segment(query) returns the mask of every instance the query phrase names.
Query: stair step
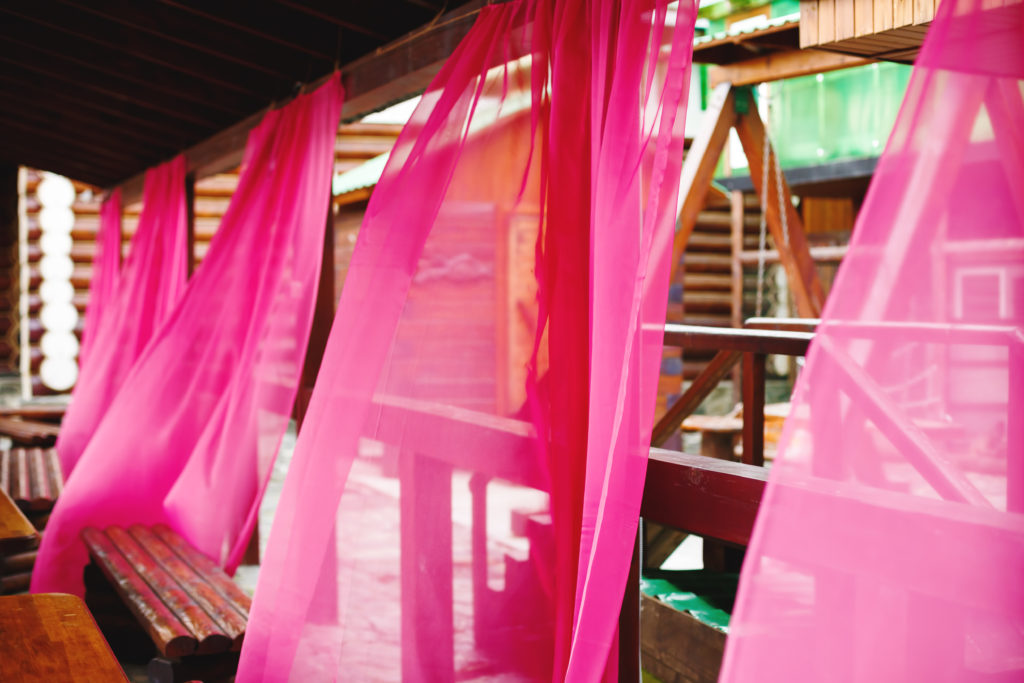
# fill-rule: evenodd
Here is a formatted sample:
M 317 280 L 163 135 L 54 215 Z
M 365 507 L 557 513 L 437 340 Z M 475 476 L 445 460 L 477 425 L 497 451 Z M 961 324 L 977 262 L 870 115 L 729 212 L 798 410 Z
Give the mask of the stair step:
M 686 272 L 702 272 L 715 271 L 729 273 L 731 272 L 731 256 L 727 254 L 705 253 L 698 252 L 692 253 L 686 252 L 683 257 L 683 264 Z
M 732 301 L 731 293 L 694 291 L 684 292 L 684 310 L 687 315 L 684 315 L 684 319 L 691 313 L 730 313 Z
M 691 235 L 687 243 L 687 251 L 719 251 L 731 252 L 731 235 L 722 232 L 712 233 L 695 230 Z
M 696 229 L 708 229 L 718 231 L 727 231 L 731 230 L 731 214 L 727 211 L 701 211 L 698 215 L 696 225 Z M 744 217 L 744 225 L 745 231 L 754 230 L 758 230 L 760 226 L 760 218 L 759 214 L 746 213 Z
M 701 273 L 686 273 L 683 278 L 684 292 L 688 290 L 702 290 L 731 291 L 732 282 L 731 275 L 725 275 Z
M 684 319 L 684 324 L 689 325 L 693 325 L 715 327 L 729 327 L 732 323 L 732 317 L 728 314 L 715 314 L 703 313 L 699 314 L 695 313 L 694 315 L 687 314 Z

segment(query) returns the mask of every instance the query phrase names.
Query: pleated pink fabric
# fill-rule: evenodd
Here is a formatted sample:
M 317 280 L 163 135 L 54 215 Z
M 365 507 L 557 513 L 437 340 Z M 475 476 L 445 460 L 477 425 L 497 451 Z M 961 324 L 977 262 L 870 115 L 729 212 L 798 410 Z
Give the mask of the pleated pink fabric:
M 111 403 L 137 360 L 154 334 L 174 309 L 183 294 L 187 278 L 187 219 L 185 199 L 185 158 L 181 156 L 146 172 L 144 185 L 142 214 L 126 260 L 113 292 L 87 346 L 70 404 L 65 415 L 56 447 L 66 478 L 70 476 Z M 105 234 L 102 258 L 110 256 Z
M 121 258 L 122 228 L 122 212 L 121 191 L 118 187 L 104 201 L 101 206 L 99 227 L 96 242 L 96 256 L 93 260 L 89 294 L 79 354 L 79 365 L 86 364 L 93 337 L 98 329 L 100 321 L 109 311 L 119 289 Z
M 894 131 L 877 170 L 798 387 L 743 570 L 722 681 L 961 682 L 1024 681 L 1024 136 L 1024 5 L 1018 0 L 944 0 L 928 33 Z
M 33 577 L 32 591 L 81 593 L 86 553 L 78 535 L 84 526 L 167 523 L 200 550 L 231 571 L 238 565 L 256 520 L 259 496 L 265 485 L 293 407 L 308 340 L 320 270 L 341 101 L 340 79 L 336 76 L 318 90 L 268 114 L 250 134 L 237 190 L 206 255 L 190 282 L 183 299 L 150 343 L 105 413 L 50 518 Z
M 268 541 L 240 665 L 239 681 L 616 680 L 616 620 L 635 536 L 652 421 L 667 299 L 669 261 L 683 148 L 683 126 L 696 2 L 681 2 L 677 12 L 656 0 L 522 0 L 486 7 L 425 95 L 396 145 L 361 228 L 327 350 Z

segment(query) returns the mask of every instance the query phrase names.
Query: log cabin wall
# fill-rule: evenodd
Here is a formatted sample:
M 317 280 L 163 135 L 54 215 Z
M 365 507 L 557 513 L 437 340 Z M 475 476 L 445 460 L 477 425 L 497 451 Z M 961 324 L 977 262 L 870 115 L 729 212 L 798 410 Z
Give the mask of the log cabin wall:
M 61 393 L 45 385 L 39 373 L 43 357 L 40 343 L 44 329 L 39 315 L 43 304 L 38 290 L 42 281 L 39 212 L 42 206 L 35 193 L 44 175 L 33 169 L 24 169 L 24 186 L 20 193 L 25 211 L 25 257 L 23 266 L 26 270 L 28 285 L 25 312 L 18 314 L 18 199 L 17 170 L 15 166 L 11 181 L 12 244 L 8 246 L 4 240 L 3 184 L 6 177 L 0 167 L 0 286 L 7 296 L 0 296 L 0 372 L 18 370 L 18 351 L 23 346 L 28 360 L 22 369 L 24 393 L 33 397 Z M 73 180 L 76 196 L 72 209 L 74 216 L 71 257 L 74 267 L 70 278 L 74 289 L 74 304 L 79 317 L 75 330 L 76 337 L 80 339 L 96 250 L 101 190 Z M 205 177 L 195 183 L 193 259 L 195 268 L 202 263 L 238 184 L 239 170 L 235 168 L 227 172 Z M 400 125 L 355 123 L 341 126 L 336 144 L 335 171 L 342 172 L 364 163 L 368 159 L 389 151 L 401 129 Z M 335 263 L 339 294 L 362 215 L 362 211 L 339 223 Z M 142 203 L 138 201 L 124 206 L 122 229 L 122 260 L 128 256 L 132 238 L 137 230 Z M 19 323 L 26 325 L 27 333 L 19 343 Z
M 912 63 L 916 57 L 940 0 L 800 0 L 800 48 L 817 48 L 854 55 L 907 63 Z
M 19 318 L 18 306 L 19 294 L 18 261 L 18 210 L 19 206 L 18 183 L 18 167 L 14 165 L 0 165 L 0 291 L 5 292 L 0 297 L 0 374 L 17 373 L 19 358 L 18 348 Z

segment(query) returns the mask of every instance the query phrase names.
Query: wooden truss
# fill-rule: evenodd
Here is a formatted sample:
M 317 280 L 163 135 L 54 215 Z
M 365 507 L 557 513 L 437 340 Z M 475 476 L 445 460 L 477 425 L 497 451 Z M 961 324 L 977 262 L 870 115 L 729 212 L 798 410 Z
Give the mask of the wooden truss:
M 677 268 L 707 197 L 715 169 L 723 151 L 731 129 L 735 129 L 747 159 L 754 188 L 761 195 L 767 195 L 766 220 L 796 303 L 798 313 L 801 317 L 814 318 L 820 315 L 825 296 L 808 245 L 800 216 L 792 204 L 790 190 L 782 177 L 781 194 L 776 184 L 776 173 L 768 173 L 767 193 L 762 191 L 763 163 L 776 164 L 774 149 L 768 144 L 768 160 L 763 159 L 765 147 L 765 130 L 749 89 L 735 87 L 728 83 L 722 83 L 714 88 L 704 121 L 684 162 L 680 192 L 681 202 L 673 250 L 673 269 Z

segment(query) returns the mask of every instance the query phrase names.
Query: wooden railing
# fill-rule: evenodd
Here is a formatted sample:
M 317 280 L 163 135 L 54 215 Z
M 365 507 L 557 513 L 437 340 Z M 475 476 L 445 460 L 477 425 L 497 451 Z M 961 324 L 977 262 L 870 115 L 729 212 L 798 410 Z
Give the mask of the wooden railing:
M 762 465 L 764 461 L 764 402 L 765 361 L 768 354 L 804 356 L 813 337 L 812 332 L 783 330 L 710 328 L 670 324 L 665 327 L 665 346 L 676 346 L 690 350 L 713 350 L 718 352 L 679 399 L 657 423 L 652 432 L 652 446 L 660 447 L 679 429 L 683 421 L 692 414 L 736 364 L 742 362 L 742 396 L 743 406 L 742 461 L 747 464 Z M 814 324 L 790 322 L 792 326 Z
M 756 318 L 748 321 L 744 329 L 712 328 L 666 324 L 664 344 L 688 350 L 715 350 L 716 355 L 654 427 L 641 511 L 643 522 L 653 522 L 732 546 L 742 547 L 748 544 L 767 478 L 764 462 L 765 361 L 769 354 L 805 356 L 819 321 L 811 319 L 778 319 Z M 659 449 L 738 363 L 742 363 L 742 463 L 702 456 Z M 638 530 L 637 542 L 625 592 L 619 627 L 619 681 L 632 683 L 640 680 L 640 577 L 642 532 Z

